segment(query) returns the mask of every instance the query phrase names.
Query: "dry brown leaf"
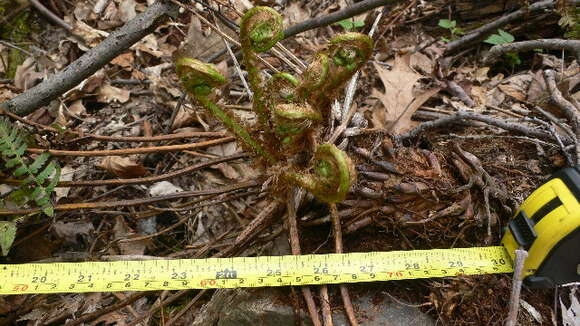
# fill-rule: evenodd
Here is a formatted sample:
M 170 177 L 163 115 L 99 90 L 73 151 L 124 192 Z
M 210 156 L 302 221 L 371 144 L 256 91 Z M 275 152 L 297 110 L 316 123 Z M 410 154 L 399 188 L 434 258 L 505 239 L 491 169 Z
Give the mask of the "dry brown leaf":
M 75 169 L 68 165 L 67 165 L 61 168 L 60 182 L 61 181 L 72 181 L 74 175 Z M 55 202 L 59 202 L 59 200 L 63 198 L 67 198 L 68 194 L 69 193 L 71 188 L 69 187 L 57 187 L 54 189 L 55 197 Z
M 73 103 L 68 106 L 68 111 L 69 113 L 78 117 L 86 114 L 86 109 L 84 105 L 83 104 L 82 100 L 78 99 L 80 100 L 75 100 Z
M 507 95 L 498 88 L 492 88 L 494 89 L 488 91 L 486 97 L 486 101 L 487 105 L 491 106 L 500 107 L 503 102 L 505 101 L 506 96 Z
M 180 51 L 184 55 L 196 58 L 202 61 L 206 61 L 213 54 L 225 49 L 225 45 L 221 37 L 216 32 L 210 31 L 209 34 L 205 34 L 202 28 L 201 22 L 197 16 L 192 15 L 186 38 L 181 46 Z M 229 29 L 224 26 L 218 21 L 221 30 L 237 39 L 236 35 L 231 33 Z
M 487 92 L 485 88 L 480 86 L 472 86 L 471 91 L 471 95 L 472 99 L 476 102 L 477 105 L 486 105 L 487 103 Z
M 417 123 L 411 120 L 413 115 L 426 101 L 439 92 L 442 88 L 436 87 L 426 91 L 415 97 L 398 119 L 394 122 L 390 128 L 390 132 L 394 135 L 401 134 L 415 127 Z
M 14 82 L 15 86 L 22 90 L 25 90 L 32 87 L 38 83 L 44 76 L 44 74 L 36 71 L 36 64 L 34 58 L 28 57 L 23 63 L 17 67 L 14 78 Z
M 68 222 L 58 221 L 51 226 L 56 235 L 71 244 L 76 244 L 79 239 L 79 236 L 91 236 L 94 231 L 94 227 L 92 223 L 88 221 L 80 221 Z
M 501 91 L 507 95 L 512 97 L 520 101 L 525 101 L 526 97 L 527 91 L 533 79 L 533 75 L 531 73 L 527 73 L 511 77 L 498 86 Z
M 120 242 L 118 245 L 121 254 L 126 255 L 143 255 L 145 251 L 148 241 L 146 240 L 137 240 L 139 241 Z M 126 239 L 131 237 L 136 236 L 135 232 L 127 225 L 123 217 L 119 215 L 116 218 L 116 222 L 113 228 L 114 235 L 115 239 Z
M 130 98 L 130 91 L 112 86 L 108 84 L 103 86 L 98 90 L 97 95 L 97 101 L 104 103 L 108 103 L 115 102 L 123 103 L 127 102 Z
M 127 52 L 118 56 L 111 61 L 112 64 L 115 64 L 120 66 L 124 68 L 131 68 L 134 61 L 134 57 L 132 52 Z
M 426 74 L 430 74 L 433 72 L 434 64 L 433 60 L 424 54 L 420 52 L 416 52 L 411 55 L 410 59 L 410 63 L 411 67 L 417 69 Z
M 79 20 L 75 20 L 73 25 L 72 34 L 80 37 L 89 48 L 93 47 L 100 43 L 104 38 L 108 37 L 109 33 L 94 28 Z M 89 49 L 83 45 L 76 40 L 71 37 L 71 41 L 72 41 L 78 44 L 80 48 L 84 51 Z
M 99 167 L 106 170 L 111 173 L 121 178 L 135 178 L 144 176 L 148 174 L 148 171 L 140 164 L 135 162 L 129 158 L 125 157 L 115 156 L 106 156 L 101 162 L 98 166 Z
M 136 16 L 136 2 L 133 0 L 123 0 L 119 2 L 119 4 L 117 17 L 121 22 L 125 23 L 132 19 Z
M 533 103 L 538 104 L 546 100 L 546 98 L 548 95 L 545 81 L 543 75 L 543 70 L 539 70 L 534 74 L 527 92 L 527 98 L 529 102 Z
M 160 196 L 167 195 L 175 193 L 181 192 L 184 190 L 180 187 L 176 186 L 170 182 L 168 181 L 161 181 L 152 185 L 149 190 L 149 194 L 154 197 L 156 196 Z
M 520 89 L 511 84 L 508 84 L 504 85 L 498 85 L 498 87 L 501 91 L 507 95 L 512 97 L 520 101 L 525 101 L 526 97 L 522 89 Z
M 384 86 L 386 92 L 382 93 L 374 89 L 372 95 L 380 100 L 384 107 L 373 111 L 372 116 L 372 121 L 375 128 L 386 128 L 390 130 L 394 133 L 400 133 L 412 128 L 410 118 L 416 109 L 428 99 L 427 94 L 431 94 L 429 98 L 439 90 L 431 90 L 421 96 L 421 101 L 413 103 L 416 97 L 413 91 L 415 84 L 422 76 L 413 70 L 409 65 L 410 59 L 409 55 L 396 57 L 393 66 L 391 70 L 375 63 L 375 67 Z
M 131 47 L 131 49 L 136 50 L 138 50 L 149 54 L 158 58 L 159 58 L 164 55 L 163 54 L 159 49 L 158 43 L 156 38 L 153 34 L 149 34 L 142 39 L 137 43 Z
M 303 6 L 305 6 L 305 2 L 293 2 L 288 5 L 284 11 L 283 15 L 284 19 L 284 26 L 291 26 L 309 19 L 311 15 L 309 11 L 304 9 Z M 316 30 L 309 30 L 302 34 L 301 33 L 301 37 L 310 38 L 314 37 L 317 33 Z
M 172 125 L 171 127 L 172 129 L 173 130 L 191 125 L 191 124 L 197 120 L 193 110 L 189 108 L 184 105 L 181 105 L 176 115 Z

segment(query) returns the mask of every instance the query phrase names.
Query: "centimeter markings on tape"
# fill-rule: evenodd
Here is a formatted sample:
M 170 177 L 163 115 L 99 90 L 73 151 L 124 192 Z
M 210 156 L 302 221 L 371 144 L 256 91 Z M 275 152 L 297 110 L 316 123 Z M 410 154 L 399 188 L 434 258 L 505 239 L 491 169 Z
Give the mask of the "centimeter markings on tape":
M 488 247 L 360 253 L 282 256 L 163 260 L 99 262 L 56 263 L 0 265 L 0 294 L 63 293 L 163 290 L 288 286 L 364 282 L 483 274 L 508 273 L 513 271 L 511 259 L 504 247 Z

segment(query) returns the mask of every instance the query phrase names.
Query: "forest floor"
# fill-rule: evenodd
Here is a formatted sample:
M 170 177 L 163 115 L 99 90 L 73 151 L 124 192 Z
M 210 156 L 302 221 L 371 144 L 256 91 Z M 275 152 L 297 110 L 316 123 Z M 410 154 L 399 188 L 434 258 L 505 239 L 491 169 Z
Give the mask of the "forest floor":
M 344 252 L 362 252 L 467 247 L 499 245 L 505 226 L 523 200 L 555 171 L 578 162 L 580 80 L 577 9 L 563 2 L 524 14 L 472 40 L 465 40 L 474 30 L 517 11 L 523 1 L 453 1 L 412 1 L 397 1 L 334 24 L 305 31 L 281 41 L 298 59 L 266 52 L 263 60 L 278 70 L 296 73 L 334 36 L 349 30 L 368 34 L 374 24 L 374 51 L 368 63 L 362 67 L 351 105 L 342 110 L 346 91 L 339 89 L 331 124 L 320 131 L 323 142 L 344 122 L 348 123 L 334 142 L 353 159 L 358 177 L 345 200 L 337 204 L 342 224 Z M 260 163 L 247 155 L 217 120 L 190 102 L 176 76 L 174 59 L 185 56 L 212 62 L 230 81 L 218 90 L 219 103 L 229 108 L 244 123 L 255 123 L 251 100 L 222 37 L 205 19 L 235 40 L 238 34 L 231 29 L 251 4 L 248 0 L 200 1 L 163 22 L 151 33 L 49 104 L 34 108 L 22 119 L 2 111 L 30 135 L 31 147 L 49 149 L 61 168 L 60 185 L 53 194 L 54 215 L 18 214 L 19 209 L 6 200 L 2 220 L 18 220 L 16 238 L 1 263 L 15 263 L 148 258 L 202 258 L 216 256 L 255 256 L 270 252 L 277 239 L 288 239 L 285 209 L 278 209 L 241 244 L 235 240 L 278 197 Z M 153 4 L 151 0 L 0 1 L 0 103 L 14 98 L 66 67 Z M 140 318 L 143 325 L 190 325 L 202 305 L 211 299 L 211 291 L 197 298 L 198 290 L 146 292 L 138 298 L 132 293 L 55 294 L 0 296 L 0 325 L 73 324 L 78 316 L 91 315 L 86 325 L 132 325 Z M 507 316 L 513 276 L 501 274 L 347 285 L 351 296 L 386 293 L 400 301 L 418 307 L 442 325 L 503 325 Z M 518 325 L 559 325 L 573 322 L 570 290 L 523 288 Z M 302 254 L 335 252 L 329 207 L 307 194 L 296 212 Z M 296 1 L 275 0 L 262 2 L 283 14 L 285 28 L 348 8 L 351 1 Z M 9 169 L 0 170 L 2 197 L 15 189 Z M 503 51 L 500 47 L 528 40 L 547 40 L 522 51 Z M 338 286 L 329 286 L 332 310 L 343 307 Z M 199 191 L 201 195 L 165 200 L 161 197 L 187 191 Z M 551 39 L 572 42 L 563 46 L 549 45 Z M 302 297 L 296 304 L 306 311 Z M 228 42 L 236 55 L 240 49 Z

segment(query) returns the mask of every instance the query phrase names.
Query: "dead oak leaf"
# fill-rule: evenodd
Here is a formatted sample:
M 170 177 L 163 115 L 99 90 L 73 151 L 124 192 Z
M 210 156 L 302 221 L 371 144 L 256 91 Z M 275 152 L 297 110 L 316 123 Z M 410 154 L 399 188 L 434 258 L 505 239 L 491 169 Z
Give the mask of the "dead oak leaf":
M 103 159 L 99 165 L 99 167 L 104 169 L 113 174 L 121 178 L 135 178 L 144 176 L 148 174 L 148 171 L 141 164 L 137 163 L 130 159 L 126 157 L 114 156 L 108 156 Z
M 416 110 L 429 98 L 438 92 L 438 88 L 430 90 L 418 96 L 414 93 L 414 87 L 417 82 L 422 76 L 413 70 L 410 66 L 410 55 L 396 57 L 392 69 L 388 69 L 376 63 L 374 65 L 385 88 L 384 94 L 377 90 L 373 90 L 372 95 L 380 100 L 384 107 L 373 111 L 372 116 L 372 120 L 375 128 L 386 129 L 393 134 L 400 134 L 412 128 L 413 124 L 411 117 Z
M 109 103 L 113 102 L 126 103 L 130 98 L 130 91 L 115 87 L 107 84 L 99 88 L 97 95 L 97 101 L 104 103 Z
M 131 68 L 134 62 L 134 57 L 132 52 L 127 52 L 118 56 L 111 61 L 111 63 L 120 66 L 124 68 Z

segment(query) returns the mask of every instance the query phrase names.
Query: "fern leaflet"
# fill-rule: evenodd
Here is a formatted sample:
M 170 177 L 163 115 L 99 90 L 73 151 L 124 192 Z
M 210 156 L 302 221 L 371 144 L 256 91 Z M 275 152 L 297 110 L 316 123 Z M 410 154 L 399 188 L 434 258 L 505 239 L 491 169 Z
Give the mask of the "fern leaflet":
M 12 174 L 16 177 L 25 177 L 22 181 L 19 188 L 11 194 L 11 199 L 20 204 L 24 204 L 32 200 L 47 216 L 53 216 L 54 210 L 50 198 L 50 196 L 57 184 L 60 177 L 60 167 L 55 161 L 49 161 L 51 155 L 45 152 L 36 157 L 32 163 L 28 164 L 29 160 L 24 156 L 27 146 L 25 139 L 25 134 L 21 131 L 9 121 L 5 119 L 0 119 L 0 157 L 4 162 L 4 167 L 8 169 L 13 170 Z

